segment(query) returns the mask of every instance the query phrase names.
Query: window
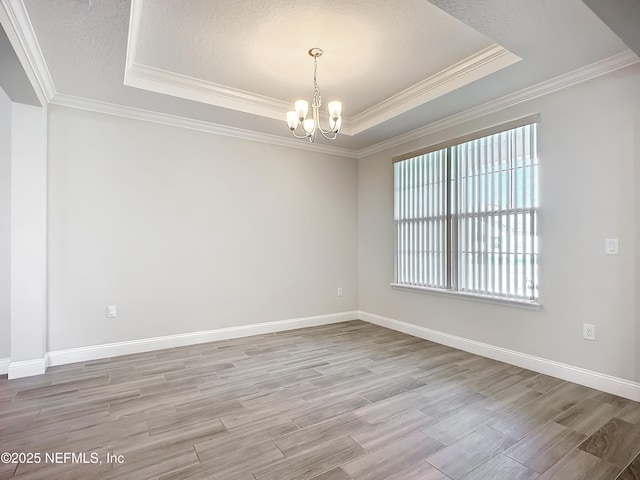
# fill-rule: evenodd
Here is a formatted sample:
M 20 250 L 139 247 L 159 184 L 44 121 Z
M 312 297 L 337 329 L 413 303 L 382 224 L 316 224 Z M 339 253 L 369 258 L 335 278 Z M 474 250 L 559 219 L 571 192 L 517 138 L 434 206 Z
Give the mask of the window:
M 538 248 L 537 225 L 538 195 L 537 116 L 533 116 L 394 159 L 395 275 L 394 285 L 451 291 L 483 296 L 533 302 L 538 298 Z

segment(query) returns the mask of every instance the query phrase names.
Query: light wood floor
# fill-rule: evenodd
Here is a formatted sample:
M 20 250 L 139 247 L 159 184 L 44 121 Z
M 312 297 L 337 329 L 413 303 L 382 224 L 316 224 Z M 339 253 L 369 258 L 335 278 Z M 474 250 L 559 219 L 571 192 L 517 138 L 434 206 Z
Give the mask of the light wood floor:
M 358 321 L 50 368 L 45 376 L 14 380 L 0 379 L 0 452 L 41 453 L 41 463 L 0 464 L 0 478 L 43 479 L 100 479 L 327 480 L 550 480 L 628 480 L 640 478 L 640 404 L 624 399 Z M 48 463 L 45 453 L 94 452 L 103 464 Z M 106 453 L 121 455 L 122 464 L 108 463 Z

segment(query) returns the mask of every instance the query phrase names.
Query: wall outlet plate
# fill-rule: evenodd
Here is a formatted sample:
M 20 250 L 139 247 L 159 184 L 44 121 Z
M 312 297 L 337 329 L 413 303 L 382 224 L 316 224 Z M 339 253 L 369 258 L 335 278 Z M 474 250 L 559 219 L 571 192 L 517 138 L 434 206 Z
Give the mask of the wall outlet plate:
M 593 325 L 587 324 L 583 324 L 583 338 L 589 340 L 595 341 L 595 326 Z

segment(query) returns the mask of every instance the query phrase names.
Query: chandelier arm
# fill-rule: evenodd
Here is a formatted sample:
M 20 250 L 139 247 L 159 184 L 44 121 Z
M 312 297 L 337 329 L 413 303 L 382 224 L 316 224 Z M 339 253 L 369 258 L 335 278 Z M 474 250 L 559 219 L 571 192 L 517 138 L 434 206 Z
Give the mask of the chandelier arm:
M 320 124 L 320 118 L 319 107 L 313 107 L 312 113 L 312 117 L 314 120 L 314 130 L 320 130 L 324 137 L 328 139 L 327 134 L 336 134 L 339 133 L 335 131 L 335 128 L 323 129 Z
M 335 131 L 335 126 L 333 130 L 332 128 L 326 130 L 322 129 L 318 124 L 318 128 L 324 136 L 324 134 L 329 134 L 333 133 L 337 134 L 338 132 Z M 326 135 L 325 138 L 327 138 Z
M 297 130 L 297 126 L 296 129 L 292 130 L 290 128 L 291 133 L 297 138 L 302 139 L 306 138 L 311 137 L 311 134 L 307 134 L 305 130 L 303 128 L 303 130 L 305 133 L 305 135 L 298 135 L 295 130 Z
M 339 132 L 333 132 L 333 136 L 329 136 L 328 134 L 332 132 L 330 131 L 326 132 L 321 129 L 319 129 L 323 137 L 328 140 L 333 140 L 337 138 L 337 133 Z

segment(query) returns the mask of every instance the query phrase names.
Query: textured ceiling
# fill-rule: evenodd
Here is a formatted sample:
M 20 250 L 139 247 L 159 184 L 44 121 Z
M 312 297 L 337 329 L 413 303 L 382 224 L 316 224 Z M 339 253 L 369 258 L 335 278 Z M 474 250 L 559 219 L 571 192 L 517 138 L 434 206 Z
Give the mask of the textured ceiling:
M 352 116 L 491 45 L 492 41 L 424 0 L 405 0 L 401 2 L 378 0 L 303 2 L 296 0 L 249 0 L 241 2 L 194 1 L 177 3 L 172 0 L 156 0 L 142 3 L 135 61 L 141 64 L 263 96 L 289 102 L 311 93 L 313 62 L 306 52 L 313 47 L 321 47 L 326 54 L 319 59 L 319 80 L 322 92 L 330 98 L 341 98 Z M 362 87 L 375 79 L 375 89 Z
M 494 42 L 523 59 L 519 62 L 430 98 L 351 135 L 343 135 L 333 144 L 358 150 L 488 101 L 625 51 L 627 47 L 581 0 L 432 0 L 313 2 L 268 1 L 146 0 L 143 5 L 135 60 L 166 71 L 288 102 L 301 95 L 309 96 L 312 82 L 312 62 L 305 50 L 318 45 L 327 52 L 319 60 L 319 82 L 325 100 L 340 96 L 347 116 L 389 97 L 390 92 L 401 90 Z M 127 0 L 23 0 L 58 93 L 150 110 L 285 137 L 290 135 L 284 121 L 233 109 L 124 85 L 131 5 Z M 430 18 L 436 25 L 425 28 Z
M 640 0 L 582 0 L 638 55 L 640 55 Z
M 170 0 L 145 1 L 132 0 L 124 83 L 129 86 L 209 104 L 282 121 L 283 115 L 297 98 L 308 98 L 312 90 L 312 60 L 306 53 L 312 47 L 323 48 L 327 54 L 319 59 L 320 71 L 326 73 L 320 79 L 325 100 L 344 99 L 342 135 L 354 135 L 517 62 L 520 58 L 424 0 L 404 0 L 396 4 L 384 1 L 324 1 L 321 5 L 293 0 L 226 2 L 197 1 L 177 3 Z M 375 78 L 376 89 L 362 87 Z

